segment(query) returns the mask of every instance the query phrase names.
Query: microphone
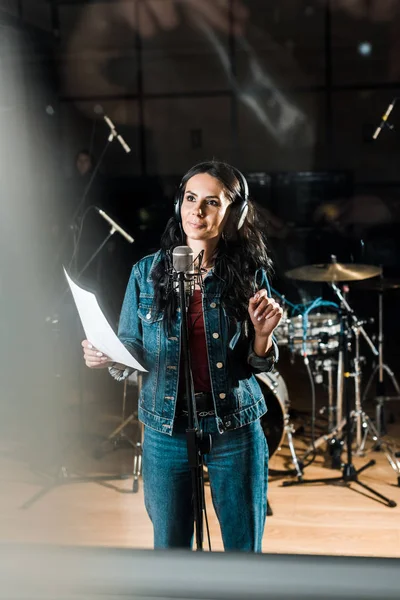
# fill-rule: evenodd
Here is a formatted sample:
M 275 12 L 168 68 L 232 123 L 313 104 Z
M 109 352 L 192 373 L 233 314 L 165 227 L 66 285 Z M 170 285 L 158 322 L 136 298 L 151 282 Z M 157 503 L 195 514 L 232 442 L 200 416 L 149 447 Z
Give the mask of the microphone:
M 178 246 L 172 250 L 172 260 L 174 272 L 174 275 L 182 273 L 184 274 L 185 286 L 185 290 L 186 294 L 191 296 L 194 291 L 194 279 L 195 275 L 194 268 L 194 259 L 193 250 L 187 246 Z M 176 291 L 180 290 L 176 281 L 175 289 Z
M 386 111 L 382 117 L 381 123 L 380 124 L 376 129 L 372 137 L 375 141 L 376 140 L 382 130 L 387 124 L 387 120 L 395 105 L 397 98 L 394 98 L 390 104 L 389 105 Z
M 122 235 L 129 243 L 133 243 L 134 239 L 121 227 L 106 213 L 101 209 L 97 207 L 95 207 L 96 210 L 102 217 L 105 220 L 110 224 L 112 228 L 110 233 L 112 234 L 116 232 L 116 231 Z
M 115 126 L 111 120 L 107 115 L 103 115 L 103 118 L 108 125 L 111 131 L 109 138 L 108 138 L 110 142 L 115 138 L 119 141 L 126 153 L 130 153 L 131 149 L 120 134 L 119 135 L 115 127 Z

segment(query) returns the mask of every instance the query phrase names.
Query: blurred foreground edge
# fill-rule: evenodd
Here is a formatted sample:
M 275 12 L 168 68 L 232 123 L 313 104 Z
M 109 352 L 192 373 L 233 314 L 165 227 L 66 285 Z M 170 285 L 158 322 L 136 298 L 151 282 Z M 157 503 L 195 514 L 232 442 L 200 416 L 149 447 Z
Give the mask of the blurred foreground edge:
M 106 548 L 58 547 L 43 545 L 26 545 L 4 544 L 0 546 L 0 598 L 9 600 L 18 599 L 99 599 L 133 598 L 172 599 L 253 599 L 264 598 L 277 600 L 328 599 L 399 599 L 399 559 L 323 556 L 222 553 L 200 553 L 180 551 L 146 551 Z

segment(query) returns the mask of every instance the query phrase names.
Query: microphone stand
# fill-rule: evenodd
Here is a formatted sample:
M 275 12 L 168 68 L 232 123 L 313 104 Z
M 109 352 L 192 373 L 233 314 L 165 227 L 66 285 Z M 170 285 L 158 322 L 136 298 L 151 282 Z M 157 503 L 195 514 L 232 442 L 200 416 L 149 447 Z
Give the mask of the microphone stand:
M 192 382 L 192 377 L 190 363 L 190 357 L 187 312 L 187 301 L 185 287 L 185 272 L 175 272 L 174 277 L 178 284 L 179 301 L 181 316 L 181 334 L 182 340 L 181 344 L 183 356 L 185 387 L 187 404 L 188 422 L 186 433 L 188 457 L 189 464 L 192 476 L 193 505 L 197 551 L 203 551 L 203 545 L 204 530 L 203 526 L 203 513 L 205 509 L 203 469 L 203 455 L 211 451 L 211 438 L 210 434 L 204 435 L 199 426 L 196 413 L 194 392 Z
M 58 485 L 67 483 L 69 481 L 72 483 L 94 481 L 105 481 L 126 479 L 129 476 L 124 474 L 118 475 L 103 475 L 94 477 L 82 476 L 70 477 L 67 469 L 60 461 L 54 477 L 50 477 L 50 482 L 20 506 L 21 509 L 28 509 L 38 500 Z M 110 133 L 104 146 L 99 159 L 91 174 L 90 178 L 70 222 L 68 229 L 72 229 L 74 233 L 74 249 L 69 264 L 76 267 L 77 252 L 81 234 L 81 227 L 75 223 L 83 206 L 92 184 L 101 164 L 107 150 L 112 141 L 117 138 L 123 146 L 120 137 L 113 126 L 112 128 L 107 119 L 105 119 L 110 128 Z M 56 349 L 60 344 L 60 320 L 57 312 L 64 297 L 70 288 L 66 287 L 59 297 L 55 304 L 56 308 L 51 311 L 51 316 L 46 316 L 46 322 L 51 324 L 55 348 L 53 355 L 53 360 L 59 354 Z M 76 281 L 83 274 L 109 240 L 116 230 L 112 225 L 111 229 L 107 236 L 75 277 Z M 68 238 L 68 232 L 64 237 L 59 247 L 53 266 L 52 273 L 58 265 L 61 253 L 65 246 Z M 58 383 L 61 376 L 60 369 L 58 364 L 54 364 L 54 381 Z M 127 152 L 131 150 L 125 143 L 128 149 L 124 148 Z M 82 393 L 80 389 L 81 402 L 82 404 Z
M 74 483 L 83 482 L 101 482 L 126 479 L 130 476 L 128 474 L 112 475 L 86 476 L 77 475 L 71 476 L 67 468 L 61 460 L 56 469 L 55 477 L 50 477 L 50 482 L 20 506 L 21 509 L 28 509 L 37 501 L 58 485 L 66 484 L 68 482 Z M 111 229 L 104 240 L 94 252 L 75 278 L 77 281 L 89 266 L 116 230 L 112 225 Z M 56 345 L 61 345 L 59 342 L 60 333 L 59 324 L 59 318 L 54 311 L 54 316 L 46 320 L 51 323 Z M 69 286 L 65 288 L 58 301 L 58 307 L 66 294 L 70 290 Z M 57 382 L 60 377 L 60 372 L 59 365 L 55 365 L 55 379 Z M 55 349 L 53 355 L 55 362 L 57 357 L 60 353 Z M 80 402 L 82 403 L 82 392 Z M 64 454 L 68 448 L 66 448 L 63 453 Z M 82 422 L 82 430 L 84 430 Z M 80 418 L 83 422 L 83 417 Z
M 76 264 L 77 252 L 81 234 L 81 226 L 79 225 L 78 218 L 83 207 L 88 194 L 95 178 L 98 172 L 107 150 L 114 137 L 109 136 L 104 146 L 98 161 L 92 172 L 89 180 L 85 188 L 81 198 L 71 218 L 70 223 L 67 229 L 67 232 L 60 245 L 53 265 L 53 272 L 57 267 L 58 269 L 60 256 L 67 242 L 69 234 L 68 230 L 73 230 L 74 238 L 74 245 L 71 259 L 70 260 L 70 264 L 72 264 L 74 260 Z
M 75 222 L 78 218 L 82 209 L 93 182 L 98 172 L 108 148 L 115 138 L 117 139 L 126 153 L 130 153 L 131 149 L 115 128 L 115 126 L 111 120 L 104 114 L 103 118 L 110 130 L 108 137 L 97 162 L 92 172 L 89 180 L 85 188 L 81 198 L 74 212 L 68 229 L 72 229 L 74 233 L 74 248 L 70 264 L 72 264 L 75 259 L 75 264 L 81 233 L 81 226 Z M 57 267 L 60 255 L 68 239 L 68 234 L 66 234 L 62 241 L 57 253 L 53 269 Z M 78 276 L 88 267 L 90 263 L 87 263 Z M 90 262 L 94 259 L 94 255 L 90 261 Z

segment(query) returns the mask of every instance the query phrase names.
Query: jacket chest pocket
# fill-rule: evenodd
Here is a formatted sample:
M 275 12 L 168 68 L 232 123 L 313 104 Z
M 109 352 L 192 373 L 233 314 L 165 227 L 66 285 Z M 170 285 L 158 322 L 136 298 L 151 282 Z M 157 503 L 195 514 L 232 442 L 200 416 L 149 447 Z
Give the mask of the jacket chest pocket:
M 154 354 L 159 353 L 161 348 L 161 337 L 163 333 L 163 320 L 164 316 L 163 312 L 159 313 L 156 312 L 151 304 L 143 303 L 139 303 L 138 312 L 138 316 L 140 319 L 142 325 L 143 345 L 147 352 Z

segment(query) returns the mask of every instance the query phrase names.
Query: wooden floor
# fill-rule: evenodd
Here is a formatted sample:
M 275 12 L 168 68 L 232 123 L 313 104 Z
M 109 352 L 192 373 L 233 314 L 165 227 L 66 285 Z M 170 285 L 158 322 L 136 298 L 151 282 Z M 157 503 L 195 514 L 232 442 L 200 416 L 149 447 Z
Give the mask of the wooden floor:
M 52 480 L 37 472 L 20 458 L 14 441 L 2 439 L 0 450 L 0 541 L 45 543 L 74 545 L 152 548 L 152 527 L 144 509 L 142 483 L 137 494 L 132 494 L 132 479 L 74 483 L 70 478 L 64 485 L 45 487 Z M 352 490 L 330 485 L 305 485 L 282 488 L 282 479 L 270 481 L 269 498 L 274 514 L 268 518 L 263 543 L 263 552 L 274 553 L 325 554 L 400 557 L 400 489 L 397 485 L 397 476 L 382 453 L 369 453 L 367 457 L 355 458 L 356 465 L 362 465 L 373 456 L 377 464 L 363 473 L 361 480 L 398 503 L 397 508 L 389 508 L 367 496 L 360 486 L 352 484 Z M 99 460 L 89 458 L 86 452 L 73 445 L 74 459 L 68 462 L 72 473 L 76 470 L 93 475 L 128 472 L 131 467 L 132 450 L 123 448 L 117 449 Z M 207 487 L 206 494 L 213 550 L 222 550 L 221 537 Z M 314 465 L 307 468 L 306 478 L 334 476 L 340 473 L 324 467 L 320 456 Z M 271 468 L 282 468 L 283 462 L 277 453 L 271 461 Z M 288 454 L 287 448 L 283 447 L 282 455 Z

